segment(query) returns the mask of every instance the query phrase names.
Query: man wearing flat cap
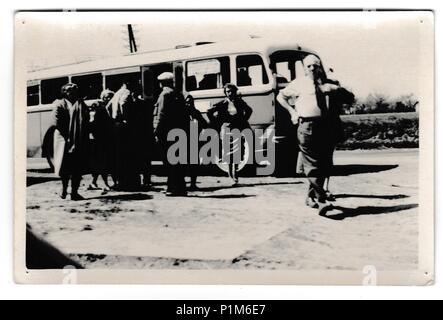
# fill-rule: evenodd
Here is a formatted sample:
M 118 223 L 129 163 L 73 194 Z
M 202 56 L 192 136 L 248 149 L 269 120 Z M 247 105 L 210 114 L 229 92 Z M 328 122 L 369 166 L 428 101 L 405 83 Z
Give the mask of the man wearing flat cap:
M 163 162 L 167 168 L 168 176 L 166 196 L 186 196 L 185 171 L 183 164 L 170 164 L 167 158 L 167 151 L 169 147 L 173 142 L 167 140 L 168 133 L 173 129 L 181 129 L 187 131 L 189 124 L 189 119 L 186 112 L 184 98 L 181 93 L 173 89 L 173 74 L 170 72 L 164 72 L 157 77 L 162 90 L 155 105 L 156 110 L 155 132 L 163 154 Z
M 298 125 L 297 134 L 300 152 L 299 156 L 302 170 L 306 175 L 309 181 L 309 189 L 305 204 L 311 207 L 320 209 L 320 213 L 324 213 L 324 209 L 332 206 L 327 200 L 328 197 L 323 187 L 326 176 L 328 176 L 332 165 L 330 153 L 330 137 L 335 133 L 331 131 L 329 111 L 329 97 L 346 90 L 341 87 L 338 82 L 327 79 L 321 65 L 320 59 L 311 53 L 303 59 L 303 64 L 306 75 L 301 75 L 292 81 L 285 89 L 281 90 L 277 98 L 278 102 L 289 112 L 292 121 L 294 125 Z

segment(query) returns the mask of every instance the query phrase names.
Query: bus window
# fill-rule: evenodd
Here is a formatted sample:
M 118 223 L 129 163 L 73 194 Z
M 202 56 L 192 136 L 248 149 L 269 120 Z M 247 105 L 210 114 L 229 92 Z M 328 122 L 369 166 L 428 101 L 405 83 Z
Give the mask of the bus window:
M 282 50 L 274 52 L 271 56 L 271 69 L 281 77 L 284 77 L 289 82 L 293 80 L 297 77 L 297 73 L 300 72 L 300 68 L 301 62 L 308 53 L 298 51 L 290 50 Z
M 49 104 L 53 103 L 56 99 L 60 99 L 61 97 L 61 87 L 69 82 L 69 78 L 67 77 L 62 77 L 60 78 L 56 78 L 44 80 L 41 81 L 41 103 L 44 104 Z
M 244 55 L 236 57 L 237 82 L 237 86 L 241 87 L 246 86 L 268 84 L 269 80 L 263 62 L 262 58 L 256 54 L 251 55 Z
M 209 59 L 194 61 L 190 61 L 186 63 L 186 91 L 202 90 L 222 88 L 226 83 L 230 82 L 230 72 L 229 57 L 218 57 Z
M 284 62 L 280 62 L 276 63 L 276 73 L 280 76 L 285 78 L 287 80 L 284 82 L 289 82 L 289 79 L 291 79 L 291 69 L 289 66 L 289 62 L 287 61 L 282 61 Z
M 162 90 L 158 81 L 157 77 L 164 72 L 173 72 L 173 68 L 172 63 L 161 63 L 163 64 L 152 65 L 143 67 L 143 80 L 144 94 L 145 98 L 152 99 L 157 99 Z
M 127 80 L 131 83 L 136 87 L 139 86 L 141 87 L 141 76 L 140 72 L 132 72 L 130 73 L 126 73 L 109 75 L 105 76 L 105 88 L 115 92 L 121 88 L 123 83 Z
M 98 99 L 103 88 L 103 78 L 101 73 L 90 74 L 71 77 L 71 82 L 77 84 L 79 90 L 79 94 L 82 99 L 87 100 L 94 99 Z
M 40 85 L 36 84 L 34 85 L 28 85 L 27 88 L 27 106 L 34 106 L 39 104 L 39 100 L 40 92 L 39 94 L 40 89 Z

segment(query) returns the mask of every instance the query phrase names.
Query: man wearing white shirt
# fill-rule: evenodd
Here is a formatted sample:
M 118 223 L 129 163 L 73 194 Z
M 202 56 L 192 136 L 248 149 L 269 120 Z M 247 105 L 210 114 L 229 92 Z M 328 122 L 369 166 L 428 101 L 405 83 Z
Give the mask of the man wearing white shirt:
M 326 153 L 327 149 L 324 144 L 328 134 L 326 121 L 327 105 L 327 94 L 341 88 L 337 85 L 332 83 L 326 83 L 327 80 L 321 67 L 320 59 L 316 56 L 311 54 L 305 57 L 303 60 L 305 75 L 294 79 L 285 89 L 281 90 L 277 98 L 278 102 L 289 112 L 293 125 L 298 124 L 297 135 L 299 144 L 302 168 L 309 181 L 309 190 L 306 203 L 310 207 L 323 209 L 330 205 L 326 199 L 326 194 L 323 188 L 328 164 Z

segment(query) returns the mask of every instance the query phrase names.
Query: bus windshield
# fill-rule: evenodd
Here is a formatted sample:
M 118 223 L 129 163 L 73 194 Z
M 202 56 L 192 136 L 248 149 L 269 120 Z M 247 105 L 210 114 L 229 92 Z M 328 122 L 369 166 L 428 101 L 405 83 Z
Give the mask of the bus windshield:
M 295 79 L 297 75 L 303 72 L 303 66 L 302 61 L 305 56 L 310 53 L 292 50 L 282 50 L 274 52 L 270 57 L 271 59 L 271 67 L 272 71 L 278 75 L 280 79 L 287 80 L 281 82 L 289 82 Z

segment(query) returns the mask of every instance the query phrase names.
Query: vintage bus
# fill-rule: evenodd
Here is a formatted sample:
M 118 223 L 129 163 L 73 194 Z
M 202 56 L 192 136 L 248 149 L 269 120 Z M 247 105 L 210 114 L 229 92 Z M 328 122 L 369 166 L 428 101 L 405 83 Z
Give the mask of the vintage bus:
M 204 42 L 189 46 L 178 46 L 174 49 L 132 54 L 124 56 L 55 67 L 29 72 L 27 84 L 27 157 L 40 157 L 43 138 L 50 124 L 53 100 L 60 98 L 60 87 L 69 82 L 78 84 L 81 95 L 87 104 L 99 98 L 101 91 L 106 88 L 115 91 L 121 87 L 123 77 L 141 85 L 144 99 L 154 102 L 161 91 L 156 77 L 164 71 L 174 72 L 175 86 L 194 97 L 196 108 L 204 114 L 215 103 L 224 98 L 223 85 L 227 83 L 234 83 L 239 89 L 239 93 L 253 111 L 249 122 L 253 128 L 276 128 L 276 147 L 278 167 L 283 170 L 295 170 L 293 137 L 294 133 L 287 111 L 280 107 L 276 101 L 277 92 L 302 72 L 301 60 L 308 54 L 317 54 L 291 41 L 272 41 L 260 38 L 238 41 L 214 43 Z

